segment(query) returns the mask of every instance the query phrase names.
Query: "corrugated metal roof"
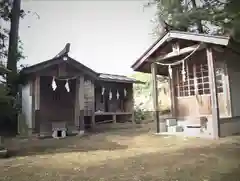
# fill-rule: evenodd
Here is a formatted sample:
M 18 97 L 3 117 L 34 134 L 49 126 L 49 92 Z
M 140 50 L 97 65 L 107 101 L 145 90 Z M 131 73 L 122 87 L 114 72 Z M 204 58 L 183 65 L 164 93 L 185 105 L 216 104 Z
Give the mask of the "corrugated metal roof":
M 137 80 L 132 78 L 126 77 L 128 76 L 118 75 L 112 74 L 100 73 L 99 76 L 100 79 L 106 81 L 122 82 L 131 83 L 139 83 L 141 82 Z
M 82 72 L 87 73 L 91 76 L 92 76 L 98 80 L 106 81 L 110 82 L 133 83 L 144 83 L 142 82 L 132 78 L 126 77 L 128 76 L 109 74 L 103 73 L 99 73 L 95 71 L 84 65 L 78 61 L 72 58 L 68 55 L 70 49 L 70 45 L 68 42 L 64 48 L 58 55 L 51 59 L 22 69 L 22 73 L 23 72 L 27 74 L 32 73 L 50 66 L 64 62 L 68 63 L 76 68 L 80 71 L 84 71 Z M 64 56 L 67 57 L 67 60 L 63 60 Z

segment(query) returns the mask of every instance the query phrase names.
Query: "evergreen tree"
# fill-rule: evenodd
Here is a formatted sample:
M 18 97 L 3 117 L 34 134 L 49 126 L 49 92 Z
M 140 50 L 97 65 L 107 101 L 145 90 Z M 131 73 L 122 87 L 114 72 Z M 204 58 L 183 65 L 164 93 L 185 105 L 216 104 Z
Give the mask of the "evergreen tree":
M 158 23 L 163 24 L 162 22 L 166 23 L 170 29 L 193 32 L 207 33 L 223 35 L 223 34 L 232 36 L 235 40 L 240 41 L 240 0 L 153 0 L 148 3 L 148 6 L 156 5 L 157 9 L 156 16 Z
M 17 87 L 16 83 L 17 75 L 17 63 L 18 57 L 17 59 L 18 47 L 18 36 L 19 26 L 19 22 L 21 10 L 20 4 L 21 6 L 21 0 L 13 0 L 12 7 L 10 13 L 10 25 L 9 40 L 8 51 L 7 68 L 12 71 L 7 76 L 7 84 L 10 89 L 10 93 L 12 96 L 16 96 L 17 92 Z
M 14 125 L 16 122 L 17 108 L 16 103 L 17 93 L 17 89 L 18 85 L 16 81 L 17 79 L 17 62 L 22 56 L 21 49 L 18 44 L 19 41 L 18 34 L 19 18 L 24 16 L 24 11 L 20 9 L 21 0 L 2 0 L 0 3 L 0 115 L 1 131 L 3 131 L 3 126 L 7 121 L 10 125 Z M 10 30 L 9 28 L 10 25 Z

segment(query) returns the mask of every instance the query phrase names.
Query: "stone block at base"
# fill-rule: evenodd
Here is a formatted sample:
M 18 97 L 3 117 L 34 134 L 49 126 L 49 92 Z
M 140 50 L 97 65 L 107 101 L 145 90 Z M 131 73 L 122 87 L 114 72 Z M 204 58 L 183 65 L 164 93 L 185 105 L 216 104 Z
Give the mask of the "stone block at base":
M 65 138 L 66 136 L 66 129 L 55 129 L 52 134 L 52 137 L 55 138 Z M 61 134 L 59 137 L 58 133 L 60 130 Z
M 201 133 L 201 127 L 198 125 L 187 125 L 184 130 L 184 131 L 186 134 L 187 135 L 193 136 L 198 135 Z
M 169 126 L 167 129 L 168 132 L 170 133 L 183 132 L 183 127 L 181 126 L 176 126 L 178 125 L 174 126 Z
M 164 122 L 160 122 L 159 127 L 160 125 L 160 132 L 166 132 L 167 130 L 166 123 Z
M 8 153 L 7 149 L 1 148 L 0 146 L 0 158 L 6 158 Z
M 177 120 L 173 118 L 166 118 L 166 125 L 169 126 L 176 126 L 177 124 Z
M 80 136 L 84 135 L 85 131 L 84 130 L 80 130 L 78 134 Z

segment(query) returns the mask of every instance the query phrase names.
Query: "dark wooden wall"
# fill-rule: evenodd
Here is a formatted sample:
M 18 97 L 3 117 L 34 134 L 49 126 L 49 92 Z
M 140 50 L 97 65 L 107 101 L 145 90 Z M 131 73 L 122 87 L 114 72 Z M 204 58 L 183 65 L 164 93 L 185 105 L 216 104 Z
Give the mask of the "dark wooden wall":
M 51 123 L 54 121 L 62 121 L 66 122 L 70 126 L 74 126 L 74 112 L 75 90 L 75 80 L 73 80 L 69 81 L 70 92 L 67 92 L 64 86 L 65 85 L 65 81 L 60 80 L 56 80 L 57 86 L 58 86 L 56 90 L 54 92 L 51 85 L 52 81 L 52 77 L 41 77 L 40 80 L 40 108 L 39 112 L 41 119 L 40 118 L 42 130 L 43 129 L 51 129 Z
M 96 99 L 95 107 L 96 111 L 111 112 L 131 112 L 133 108 L 133 89 L 132 84 L 120 83 L 108 82 L 104 82 L 100 81 L 102 82 L 97 82 L 95 86 L 95 101 Z M 109 93 L 110 89 L 112 93 L 112 98 L 113 99 L 109 100 Z M 105 89 L 105 92 L 103 97 L 102 95 L 102 87 L 106 88 Z M 124 87 L 127 91 L 127 95 L 125 98 L 124 95 Z M 118 90 L 120 96 L 118 100 L 116 96 Z M 106 108 L 106 104 L 108 105 Z M 108 108 L 108 110 L 105 109 Z
M 94 82 L 90 80 L 85 77 L 84 84 L 84 102 L 85 100 L 84 104 L 85 114 L 86 116 L 90 116 L 94 108 Z
M 34 112 L 33 117 L 33 126 L 37 132 L 51 132 L 52 126 L 52 122 L 59 121 L 63 121 L 67 123 L 67 127 L 75 127 L 75 129 L 77 125 L 76 112 L 76 79 L 73 77 L 84 76 L 84 116 L 93 116 L 95 111 L 100 110 L 104 112 L 133 112 L 133 88 L 132 84 L 126 83 L 122 83 L 99 81 L 94 80 L 90 77 L 77 70 L 64 62 L 63 63 L 46 68 L 42 70 L 37 71 L 32 77 L 31 84 L 35 85 L 35 79 L 40 77 L 40 88 L 39 92 L 35 90 L 35 87 L 33 86 L 32 90 L 33 94 L 33 112 Z M 70 92 L 67 92 L 65 85 L 67 76 L 74 79 L 69 79 Z M 106 88 L 105 97 L 101 102 L 101 86 L 104 86 Z M 53 76 L 57 78 L 55 80 L 57 85 L 57 89 L 53 92 L 52 85 Z M 110 88 L 112 92 L 112 101 L 108 98 Z M 118 89 L 120 96 L 119 100 L 117 100 L 116 95 Z M 36 102 L 39 102 L 38 109 L 35 104 L 36 100 L 34 99 L 40 99 Z M 124 97 L 124 87 L 127 91 L 127 95 L 128 96 Z M 61 78 L 65 78 L 65 80 L 58 80 L 59 76 Z M 39 98 L 35 95 L 39 94 Z
M 209 93 L 209 94 L 184 96 L 176 97 L 177 96 L 174 97 L 175 105 L 176 112 L 178 117 L 183 117 L 181 118 L 188 117 L 198 117 L 202 115 L 211 115 L 212 113 L 211 99 L 210 92 Z M 218 93 L 218 97 L 220 116 L 227 116 L 228 114 L 226 105 L 228 104 L 228 101 L 226 97 L 226 88 L 222 93 Z M 187 61 L 188 67 L 192 67 L 200 63 L 206 62 L 206 52 L 204 51 L 200 51 L 202 52 L 199 52 L 190 59 Z M 224 68 L 224 63 L 223 58 L 222 60 L 220 56 L 216 56 L 214 53 L 214 57 L 216 62 L 216 66 L 217 68 L 223 66 Z M 176 86 L 176 81 L 177 77 L 176 78 L 176 73 L 174 73 L 173 82 L 174 82 L 174 86 Z M 227 75 L 227 72 L 223 77 L 224 80 Z M 225 84 L 227 82 L 223 81 L 224 85 Z M 175 68 L 173 71 L 177 71 Z M 175 88 L 175 93 L 176 91 L 176 87 Z M 181 68 L 180 66 L 180 70 L 181 72 Z

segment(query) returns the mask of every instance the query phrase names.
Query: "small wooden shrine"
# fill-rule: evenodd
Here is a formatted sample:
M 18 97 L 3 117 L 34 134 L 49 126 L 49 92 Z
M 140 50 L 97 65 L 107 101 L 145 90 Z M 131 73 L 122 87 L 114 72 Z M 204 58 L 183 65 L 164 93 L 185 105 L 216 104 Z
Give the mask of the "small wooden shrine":
M 26 78 L 26 83 L 22 87 L 22 113 L 29 133 L 36 133 L 42 135 L 47 135 L 51 134 L 54 137 L 62 137 L 76 132 L 83 133 L 86 127 L 93 127 L 97 124 L 109 120 L 116 122 L 119 120 L 130 120 L 134 123 L 134 112 L 133 107 L 134 103 L 133 98 L 133 83 L 139 82 L 125 76 L 98 73 L 85 66 L 68 55 L 71 44 L 67 44 L 66 46 L 58 55 L 51 59 L 23 69 L 22 73 Z

